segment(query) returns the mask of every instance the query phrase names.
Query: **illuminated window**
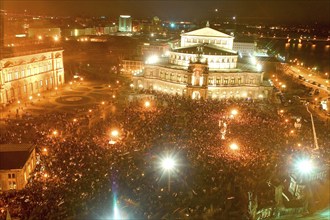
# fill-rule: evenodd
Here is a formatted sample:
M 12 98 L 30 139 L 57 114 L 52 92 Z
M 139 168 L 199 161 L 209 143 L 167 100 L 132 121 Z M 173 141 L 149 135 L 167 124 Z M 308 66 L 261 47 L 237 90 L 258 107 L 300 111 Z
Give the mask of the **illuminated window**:
M 40 87 L 44 86 L 43 85 L 43 81 L 41 79 L 40 81 Z
M 238 80 L 238 84 L 241 84 L 241 78 L 239 76 Z
M 224 79 L 224 85 L 228 85 L 228 79 Z
M 8 81 L 11 81 L 12 79 L 12 73 L 8 73 Z
M 216 80 L 216 84 L 219 85 L 220 85 L 220 79 L 218 77 Z

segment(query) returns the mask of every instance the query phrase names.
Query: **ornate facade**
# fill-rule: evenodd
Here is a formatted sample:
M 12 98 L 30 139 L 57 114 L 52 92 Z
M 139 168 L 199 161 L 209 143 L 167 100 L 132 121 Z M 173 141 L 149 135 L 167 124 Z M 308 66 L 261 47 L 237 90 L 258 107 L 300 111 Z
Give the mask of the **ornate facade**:
M 0 61 L 0 104 L 3 105 L 18 100 L 24 100 L 35 94 L 40 93 L 44 91 L 53 89 L 63 84 L 64 84 L 63 52 L 63 50 L 58 49 L 54 50 L 41 50 L 28 53 L 14 54 L 5 58 Z
M 138 88 L 151 89 L 168 93 L 181 95 L 197 99 L 201 98 L 205 99 L 210 98 L 216 99 L 229 98 L 267 98 L 272 90 L 272 87 L 263 81 L 263 73 L 256 66 L 242 65 L 238 66 L 238 53 L 232 49 L 233 45 L 233 37 L 212 29 L 208 27 L 186 33 L 181 35 L 181 47 L 173 49 L 169 54 L 168 60 L 151 65 L 147 64 L 141 74 L 135 74 L 133 77 L 133 87 Z

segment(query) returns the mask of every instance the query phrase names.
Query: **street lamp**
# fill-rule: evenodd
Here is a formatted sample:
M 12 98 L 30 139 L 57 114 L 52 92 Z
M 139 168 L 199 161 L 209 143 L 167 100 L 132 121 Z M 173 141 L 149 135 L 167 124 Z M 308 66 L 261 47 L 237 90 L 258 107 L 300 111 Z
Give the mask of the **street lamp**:
M 310 159 L 302 159 L 298 161 L 296 165 L 297 170 L 302 174 L 310 174 L 314 169 L 314 165 L 312 160 Z
M 114 137 L 118 137 L 119 133 L 118 130 L 114 130 L 111 132 L 111 136 Z
M 161 166 L 164 172 L 167 172 L 168 176 L 168 191 L 170 192 L 171 187 L 170 182 L 171 184 L 171 173 L 175 167 L 176 165 L 175 161 L 174 159 L 170 157 L 165 157 L 167 158 L 162 159 L 161 164 Z
M 237 144 L 233 143 L 229 146 L 231 150 L 235 151 L 239 149 L 239 146 Z
M 149 101 L 146 101 L 144 105 L 145 105 L 146 108 L 150 107 L 150 105 L 151 105 Z

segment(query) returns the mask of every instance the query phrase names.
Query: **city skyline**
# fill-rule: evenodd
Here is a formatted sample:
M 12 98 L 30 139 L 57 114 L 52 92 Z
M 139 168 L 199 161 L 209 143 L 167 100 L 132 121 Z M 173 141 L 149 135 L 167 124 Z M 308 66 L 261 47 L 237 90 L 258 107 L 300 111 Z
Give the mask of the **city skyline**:
M 162 1 L 158 0 L 150 1 L 78 1 L 74 0 L 61 2 L 48 0 L 32 1 L 12 1 L 4 0 L 4 10 L 14 13 L 31 13 L 31 15 L 76 16 L 106 16 L 115 18 L 122 14 L 129 14 L 136 18 L 143 18 L 157 16 L 162 19 L 177 20 L 183 20 L 187 19 L 198 20 L 207 20 L 215 18 L 226 18 L 235 17 L 238 21 L 242 21 L 246 22 L 253 21 L 275 23 L 323 23 L 328 24 L 330 19 L 329 14 L 330 7 L 327 1 L 301 1 L 299 0 L 287 2 L 283 1 L 224 1 L 220 3 L 216 1 L 194 1 L 190 0 L 172 1 Z M 79 2 L 79 7 L 76 6 Z

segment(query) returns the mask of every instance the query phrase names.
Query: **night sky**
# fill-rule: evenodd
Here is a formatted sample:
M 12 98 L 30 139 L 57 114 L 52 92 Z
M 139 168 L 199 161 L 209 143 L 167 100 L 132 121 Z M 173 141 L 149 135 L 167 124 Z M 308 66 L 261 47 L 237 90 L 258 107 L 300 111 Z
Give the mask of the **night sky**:
M 227 0 L 200 1 L 184 0 L 175 1 L 173 0 L 157 0 L 145 1 L 135 0 L 127 1 L 105 0 L 101 1 L 57 0 L 46 0 L 32 1 L 26 0 L 22 1 L 10 0 L 4 0 L 4 8 L 8 11 L 18 13 L 22 13 L 26 8 L 29 14 L 38 15 L 51 15 L 58 16 L 73 15 L 99 16 L 103 15 L 115 18 L 122 14 L 129 14 L 136 18 L 145 18 L 157 16 L 162 20 L 192 20 L 211 19 L 215 14 L 214 9 L 219 8 L 219 16 L 226 17 L 236 16 L 239 21 L 254 21 L 296 23 L 311 23 L 318 22 L 330 24 L 330 0 L 307 0 L 303 1 L 299 0 Z

